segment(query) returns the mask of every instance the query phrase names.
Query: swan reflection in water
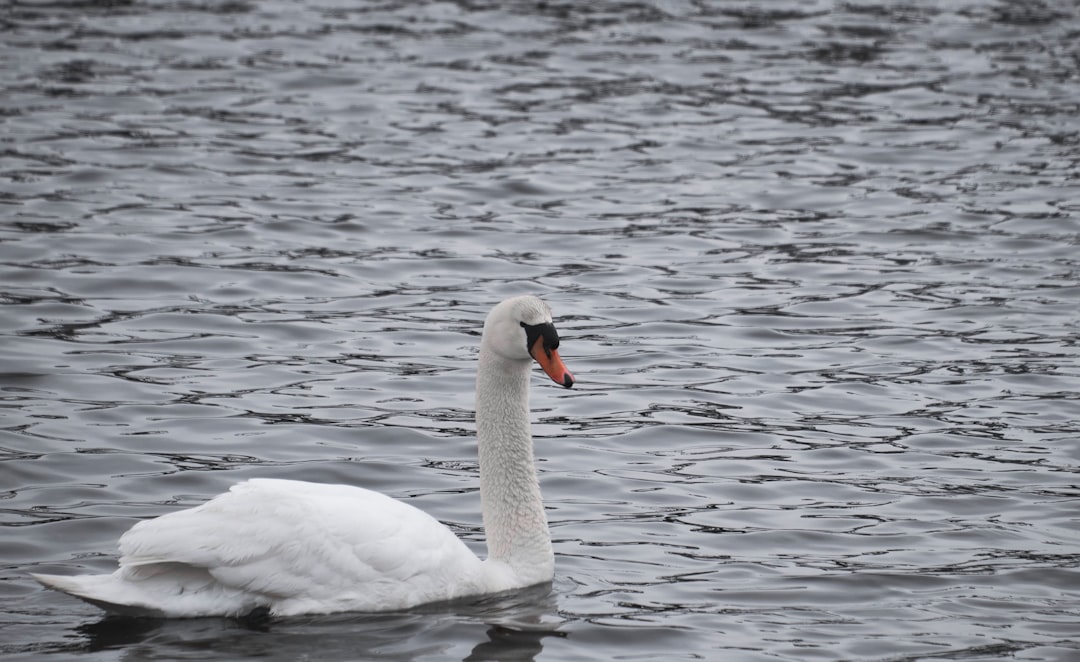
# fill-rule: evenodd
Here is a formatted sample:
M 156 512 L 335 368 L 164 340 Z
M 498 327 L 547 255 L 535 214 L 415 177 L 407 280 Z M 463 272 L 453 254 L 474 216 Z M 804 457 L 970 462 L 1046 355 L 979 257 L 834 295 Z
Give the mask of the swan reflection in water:
M 450 649 L 465 652 L 460 659 L 470 662 L 493 660 L 529 662 L 541 654 L 545 637 L 567 638 L 568 634 L 559 629 L 565 620 L 558 615 L 556 596 L 549 585 L 539 585 L 508 594 L 449 604 L 420 607 L 404 612 L 368 614 L 337 614 L 324 616 L 174 619 L 109 616 L 75 629 L 83 643 L 76 645 L 81 653 L 124 648 L 129 655 L 149 644 L 160 659 L 186 659 L 197 653 L 209 659 L 240 659 L 257 656 L 265 660 L 297 660 L 316 656 L 321 659 L 409 660 L 427 656 L 454 657 Z M 431 645 L 433 639 L 442 642 L 438 647 Z

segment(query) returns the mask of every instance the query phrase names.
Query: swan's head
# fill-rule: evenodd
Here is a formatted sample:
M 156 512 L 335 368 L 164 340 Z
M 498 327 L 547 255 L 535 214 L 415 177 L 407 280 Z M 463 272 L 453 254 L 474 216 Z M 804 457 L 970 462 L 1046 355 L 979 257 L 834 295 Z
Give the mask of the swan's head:
M 546 303 L 533 296 L 521 296 L 505 300 L 492 309 L 484 323 L 483 340 L 490 350 L 507 359 L 527 361 L 533 358 L 553 381 L 567 388 L 573 387 L 574 379 L 558 354 L 559 338 L 554 326 L 550 309 Z

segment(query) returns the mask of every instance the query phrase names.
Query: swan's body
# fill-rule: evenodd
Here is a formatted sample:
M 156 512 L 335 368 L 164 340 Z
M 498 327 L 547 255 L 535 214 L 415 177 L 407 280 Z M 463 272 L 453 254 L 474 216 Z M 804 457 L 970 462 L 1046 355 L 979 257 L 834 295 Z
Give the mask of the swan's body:
M 427 603 L 509 590 L 551 581 L 554 569 L 554 556 L 535 469 L 529 428 L 528 389 L 530 359 L 535 358 L 554 381 L 570 388 L 574 381 L 557 354 L 558 341 L 547 305 L 534 297 L 516 297 L 495 306 L 484 324 L 477 381 L 477 430 L 482 508 L 489 556 L 481 562 L 447 527 L 419 509 L 373 491 L 353 486 L 270 479 L 248 480 L 202 505 L 138 523 L 120 538 L 120 566 L 113 574 L 76 576 L 34 575 L 39 582 L 115 612 L 179 617 L 241 615 L 262 608 L 276 615 L 403 609 Z

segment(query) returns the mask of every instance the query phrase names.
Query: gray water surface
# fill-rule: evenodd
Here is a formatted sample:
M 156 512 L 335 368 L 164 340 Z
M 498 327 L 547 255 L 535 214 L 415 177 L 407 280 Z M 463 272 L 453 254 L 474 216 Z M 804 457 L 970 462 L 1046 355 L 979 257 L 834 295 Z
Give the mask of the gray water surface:
M 344 2 L 60 2 L 9 2 L 0 12 L 0 585 L 0 656 L 31 660 L 636 660 L 1080 660 L 1080 7 L 1074 2 Z M 492 303 L 518 293 L 538 293 L 553 306 L 576 387 L 566 392 L 537 375 L 533 383 L 534 433 L 557 559 L 554 586 L 472 603 L 381 615 L 351 614 L 271 621 L 110 621 L 93 607 L 39 587 L 28 572 L 109 572 L 116 564 L 115 540 L 136 521 L 200 503 L 237 481 L 258 476 L 360 484 L 399 497 L 438 516 L 482 554 L 472 409 L 478 328 Z

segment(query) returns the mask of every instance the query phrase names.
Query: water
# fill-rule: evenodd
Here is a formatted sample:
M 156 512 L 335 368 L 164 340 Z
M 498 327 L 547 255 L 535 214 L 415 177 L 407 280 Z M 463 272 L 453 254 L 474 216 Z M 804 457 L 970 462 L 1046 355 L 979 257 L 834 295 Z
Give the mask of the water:
M 1080 8 L 1069 2 L 362 3 L 346 2 L 72 2 L 20 2 L 0 8 L 0 265 L 3 423 L 0 654 L 9 659 L 742 660 L 1071 660 L 1080 658 L 1080 335 Z M 480 320 L 497 299 L 529 291 L 553 305 L 576 389 L 534 381 L 534 431 L 558 562 L 552 590 L 390 616 L 349 614 L 278 621 L 111 622 L 92 607 L 36 586 L 27 572 L 106 572 L 115 566 L 115 539 L 137 520 L 199 503 L 245 477 L 264 476 L 365 484 L 429 510 L 482 551 L 472 419 L 472 382 Z

